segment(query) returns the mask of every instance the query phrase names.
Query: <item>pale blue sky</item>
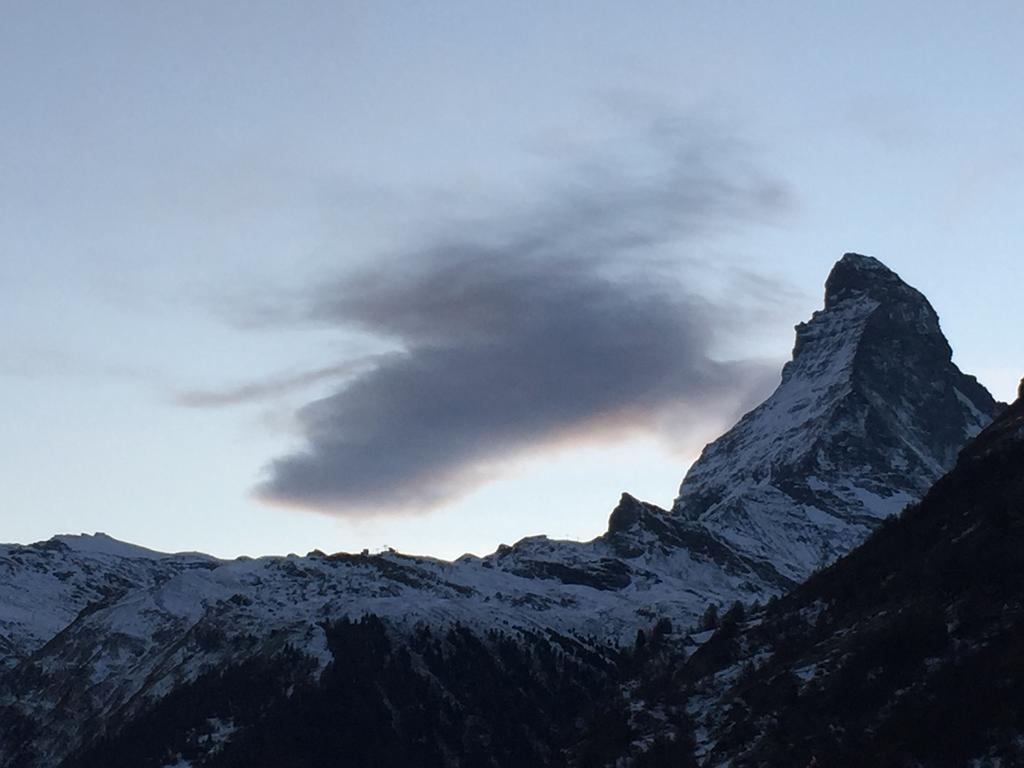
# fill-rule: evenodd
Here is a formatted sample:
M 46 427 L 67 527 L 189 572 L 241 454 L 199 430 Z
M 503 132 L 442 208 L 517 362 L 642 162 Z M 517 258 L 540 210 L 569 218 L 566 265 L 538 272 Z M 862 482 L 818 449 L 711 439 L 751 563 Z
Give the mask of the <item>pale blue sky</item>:
M 4 309 L 0 387 L 7 409 L 0 446 L 0 541 L 31 541 L 59 533 L 97 530 L 160 549 L 201 549 L 221 555 L 391 547 L 446 556 L 485 551 L 533 532 L 588 538 L 601 532 L 621 490 L 667 505 L 699 447 L 724 427 L 720 413 L 588 431 L 520 448 L 491 463 L 494 479 L 428 513 L 355 518 L 265 505 L 249 495 L 267 463 L 303 445 L 292 414 L 340 385 L 330 377 L 231 408 L 188 408 L 176 401 L 183 394 L 286 379 L 387 348 L 393 342 L 331 322 L 277 322 L 256 310 L 287 313 L 290 302 L 348 270 L 496 220 L 543 214 L 567 177 L 607 160 L 630 180 L 647 179 L 652 125 L 673 124 L 726 145 L 725 177 L 750 171 L 783 191 L 777 204 L 682 240 L 679 274 L 688 287 L 742 312 L 750 299 L 731 282 L 739 270 L 766 277 L 776 298 L 756 323 L 725 339 L 716 355 L 784 361 L 792 344 L 792 326 L 818 308 L 826 271 L 845 250 L 874 254 L 927 294 L 939 313 L 959 364 L 1004 400 L 1012 397 L 1022 370 L 1019 252 L 1024 236 L 1023 6 L 1015 2 L 804 3 L 578 2 L 525 3 L 7 2 L 0 5 L 0 301 Z M 656 245 L 671 262 L 674 239 Z

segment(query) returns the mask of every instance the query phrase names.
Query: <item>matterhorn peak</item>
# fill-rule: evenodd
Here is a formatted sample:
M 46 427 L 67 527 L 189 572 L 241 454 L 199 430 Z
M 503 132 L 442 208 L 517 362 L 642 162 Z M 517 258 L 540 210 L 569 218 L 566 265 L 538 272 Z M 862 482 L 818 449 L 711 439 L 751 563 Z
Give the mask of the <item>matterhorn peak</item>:
M 798 324 L 792 362 L 783 371 L 784 378 L 793 374 L 792 367 L 797 366 L 814 368 L 821 365 L 823 354 L 833 364 L 842 357 L 840 346 L 851 354 L 864 345 L 877 344 L 902 347 L 887 354 L 894 356 L 925 353 L 941 366 L 951 360 L 952 352 L 941 331 L 938 315 L 924 295 L 906 283 L 894 272 L 876 258 L 847 252 L 834 266 L 825 283 L 824 308 L 813 315 L 810 321 Z
M 904 282 L 897 274 L 876 258 L 855 253 L 847 253 L 835 264 L 825 283 L 825 309 L 831 308 L 835 303 L 851 296 L 866 296 L 879 300 L 887 296 L 894 291 L 901 293 L 911 293 L 926 303 L 923 296 Z
M 934 310 L 926 298 L 876 258 L 848 252 L 834 266 L 825 284 L 825 305 L 808 322 L 797 325 L 793 359 L 784 366 L 781 384 L 769 399 L 745 416 L 734 428 L 707 447 L 684 479 L 673 511 L 684 520 L 699 524 L 742 554 L 772 565 L 783 580 L 798 581 L 853 548 L 883 519 L 919 499 L 938 478 L 953 466 L 961 446 L 990 423 L 999 407 L 977 380 L 958 371 Z

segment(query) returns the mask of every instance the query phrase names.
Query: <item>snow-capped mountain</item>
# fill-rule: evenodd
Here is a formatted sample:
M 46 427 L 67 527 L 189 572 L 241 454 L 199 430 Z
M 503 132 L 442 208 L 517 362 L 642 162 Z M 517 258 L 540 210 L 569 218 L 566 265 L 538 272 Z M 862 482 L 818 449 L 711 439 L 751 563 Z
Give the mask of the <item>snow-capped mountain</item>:
M 48 541 L 30 545 L 0 545 L 0 669 L 12 667 L 33 653 L 72 622 L 83 609 L 112 602 L 129 591 L 153 587 L 181 572 L 197 568 L 212 568 L 218 563 L 214 558 L 198 554 L 168 555 L 118 541 L 103 534 L 75 536 L 57 536 Z
M 338 663 L 338 623 L 379 616 L 391 644 L 405 648 L 421 631 L 461 628 L 510 653 L 503 674 L 526 663 L 506 643 L 530 643 L 528 656 L 561 659 L 544 673 L 556 681 L 567 663 L 578 672 L 602 668 L 611 654 L 657 624 L 663 633 L 692 626 L 708 606 L 766 599 L 783 591 L 858 544 L 886 516 L 919 497 L 953 462 L 960 447 L 990 421 L 999 407 L 978 383 L 955 368 L 934 312 L 924 297 L 873 258 L 848 254 L 835 266 L 826 285 L 825 307 L 797 329 L 797 345 L 775 394 L 707 449 L 686 477 L 672 512 L 623 495 L 605 534 L 586 544 L 532 537 L 482 558 L 466 556 L 453 563 L 393 553 L 223 560 L 194 555 L 164 555 L 99 537 L 60 537 L 39 545 L 0 547 L 0 650 L 8 670 L 0 672 L 0 766 L 89 765 L 103 739 L 118 739 L 165 702 L 201 688 L 212 699 L 188 704 L 208 713 L 187 744 L 205 766 L 242 725 L 225 721 L 218 692 L 227 670 L 301 656 L 311 686 Z M 185 745 L 155 745 L 146 765 L 173 765 Z M 415 685 L 440 686 L 442 699 L 458 700 L 436 668 Z M 409 675 L 419 675 L 432 656 L 414 648 Z M 222 746 L 202 752 L 203 738 Z
M 858 545 L 881 521 L 922 496 L 953 464 L 960 448 L 992 421 L 1000 408 L 974 377 L 965 375 L 951 362 L 951 350 L 941 331 L 937 315 L 925 297 L 874 258 L 848 253 L 837 263 L 826 282 L 824 309 L 797 327 L 792 360 L 784 368 L 780 385 L 771 397 L 705 450 L 684 479 L 672 513 L 704 528 L 738 555 L 749 557 L 776 571 L 781 582 L 797 583 Z

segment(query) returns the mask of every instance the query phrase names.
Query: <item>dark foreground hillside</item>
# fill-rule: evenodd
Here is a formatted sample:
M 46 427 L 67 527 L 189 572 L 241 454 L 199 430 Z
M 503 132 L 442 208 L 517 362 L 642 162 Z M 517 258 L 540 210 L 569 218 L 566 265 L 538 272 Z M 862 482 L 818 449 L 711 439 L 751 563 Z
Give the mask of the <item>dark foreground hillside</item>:
M 487 633 L 484 637 L 458 626 L 438 635 L 425 627 L 411 639 L 396 642 L 380 619 L 369 615 L 358 621 L 340 621 L 327 628 L 333 660 L 316 683 L 310 682 L 309 660 L 300 653 L 284 653 L 271 663 L 259 659 L 206 676 L 171 693 L 145 715 L 63 763 L 68 768 L 143 768 L 169 765 L 236 766 L 440 766 L 461 765 L 498 766 L 558 765 L 578 740 L 581 717 L 595 716 L 594 705 L 606 699 L 617 676 L 613 651 L 604 656 L 556 635 Z

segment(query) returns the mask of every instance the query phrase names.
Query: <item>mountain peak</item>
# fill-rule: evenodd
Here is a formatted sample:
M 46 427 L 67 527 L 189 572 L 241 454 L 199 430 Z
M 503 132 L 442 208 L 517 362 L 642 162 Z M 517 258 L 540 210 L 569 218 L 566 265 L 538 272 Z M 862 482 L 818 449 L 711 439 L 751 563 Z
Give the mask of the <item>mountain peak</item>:
M 793 358 L 783 369 L 781 383 L 773 395 L 707 448 L 685 477 L 673 510 L 685 520 L 700 524 L 741 553 L 770 564 L 784 577 L 797 582 L 858 544 L 880 520 L 919 499 L 935 480 L 953 466 L 960 448 L 987 425 L 999 409 L 992 397 L 974 378 L 963 374 L 952 362 L 952 352 L 940 328 L 938 316 L 925 297 L 877 259 L 849 252 L 833 266 L 825 285 L 825 306 L 797 327 Z
M 866 355 L 858 354 L 861 347 L 881 346 L 885 357 L 926 354 L 930 364 L 941 367 L 951 360 L 952 352 L 940 328 L 938 316 L 925 296 L 909 285 L 879 260 L 859 254 L 847 253 L 834 265 L 825 283 L 824 307 L 808 321 L 797 325 L 793 359 L 783 370 L 783 380 L 797 374 L 796 367 L 817 379 L 821 369 L 837 367 L 845 357 L 843 365 L 851 369 L 856 355 L 862 362 Z
M 904 282 L 897 274 L 876 258 L 856 253 L 846 253 L 834 266 L 825 282 L 825 310 L 831 309 L 841 302 L 852 297 L 864 296 L 877 301 L 882 301 L 892 297 L 896 294 L 906 298 L 911 297 L 927 305 L 927 301 L 924 296 Z
M 623 492 L 617 505 L 610 515 L 608 526 L 608 532 L 613 534 L 622 532 L 628 529 L 637 522 L 641 515 L 643 504 L 629 493 Z
M 854 252 L 846 252 L 836 264 L 833 271 L 838 268 L 866 273 L 874 273 L 880 275 L 895 274 L 885 264 L 878 259 L 874 257 Z

